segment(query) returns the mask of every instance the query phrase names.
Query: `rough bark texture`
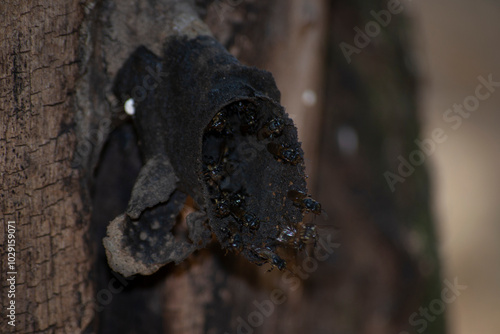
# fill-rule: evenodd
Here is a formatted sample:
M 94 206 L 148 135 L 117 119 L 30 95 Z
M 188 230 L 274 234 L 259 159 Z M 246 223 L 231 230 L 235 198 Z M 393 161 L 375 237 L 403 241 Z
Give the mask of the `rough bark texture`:
M 76 144 L 75 125 L 75 86 L 79 71 L 79 27 L 84 16 L 84 5 L 78 1 L 8 1 L 0 4 L 0 104 L 0 194 L 1 201 L 0 258 L 2 290 L 0 299 L 2 306 L 0 326 L 2 332 L 30 333 L 77 333 L 90 322 L 89 303 L 93 286 L 88 276 L 92 260 L 89 251 L 86 236 L 89 225 L 89 214 L 80 183 L 81 173 L 76 169 L 70 168 Z M 8 325 L 5 311 L 9 302 L 6 286 L 7 273 L 7 233 L 6 226 L 8 221 L 16 221 L 15 245 L 16 255 L 16 327 Z

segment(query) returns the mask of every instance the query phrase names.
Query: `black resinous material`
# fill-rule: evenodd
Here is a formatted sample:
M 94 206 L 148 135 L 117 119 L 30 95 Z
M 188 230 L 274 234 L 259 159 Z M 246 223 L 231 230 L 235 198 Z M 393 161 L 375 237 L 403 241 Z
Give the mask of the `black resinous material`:
M 122 103 L 130 98 L 134 99 L 136 113 L 133 117 L 145 165 L 156 159 L 169 162 L 174 169 L 170 176 L 177 189 L 191 196 L 208 217 L 208 225 L 223 247 L 241 253 L 252 262 L 259 264 L 268 262 L 281 269 L 286 265 L 276 254 L 276 248 L 282 245 L 276 240 L 283 226 L 300 224 L 305 212 L 286 197 L 289 190 L 307 193 L 302 154 L 296 128 L 280 104 L 280 94 L 270 73 L 253 67 L 243 66 L 212 37 L 201 36 L 194 39 L 183 37 L 172 37 L 165 44 L 163 58 L 158 57 L 144 47 L 140 47 L 131 56 L 117 75 L 114 92 Z M 155 190 L 158 195 L 149 195 L 150 189 L 141 189 L 142 185 L 137 185 L 132 196 L 137 201 L 143 193 L 151 197 L 147 205 L 129 204 L 128 215 L 133 218 L 128 224 L 154 203 L 166 203 L 169 196 Z M 140 226 L 136 223 L 127 229 L 135 235 L 140 235 Z M 138 241 L 124 236 L 124 244 Z M 143 233 L 151 233 L 145 228 Z M 160 242 L 154 247 L 162 247 Z

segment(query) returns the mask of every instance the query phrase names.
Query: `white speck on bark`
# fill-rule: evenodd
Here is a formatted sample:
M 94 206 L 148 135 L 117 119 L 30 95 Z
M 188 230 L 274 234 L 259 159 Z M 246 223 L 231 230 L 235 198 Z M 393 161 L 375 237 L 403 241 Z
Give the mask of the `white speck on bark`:
M 125 112 L 129 115 L 134 115 L 135 113 L 135 111 L 134 100 L 131 98 L 125 102 L 124 108 Z

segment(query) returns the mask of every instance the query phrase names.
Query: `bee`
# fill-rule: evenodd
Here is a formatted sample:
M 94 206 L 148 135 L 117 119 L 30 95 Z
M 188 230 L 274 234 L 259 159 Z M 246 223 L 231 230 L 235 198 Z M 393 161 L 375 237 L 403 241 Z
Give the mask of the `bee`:
M 296 227 L 289 224 L 286 224 L 281 230 L 276 240 L 282 244 L 289 247 L 296 248 L 300 250 L 306 246 L 310 244 L 315 244 L 317 239 L 317 235 L 316 226 L 312 224 L 307 224 L 301 222 Z
M 222 218 L 227 217 L 230 213 L 230 205 L 229 201 L 226 196 L 222 195 L 214 200 L 215 206 L 215 213 L 217 216 Z
M 286 226 L 282 227 L 277 238 L 276 239 L 279 243 L 292 246 L 296 246 L 296 240 L 297 232 L 296 228 L 290 225 L 284 225 Z
M 257 230 L 260 226 L 260 222 L 258 218 L 254 215 L 250 213 L 248 213 L 243 209 L 239 207 L 230 206 L 230 210 L 231 214 L 236 218 L 243 223 L 244 226 L 248 227 L 253 230 Z
M 298 163 L 302 162 L 302 158 L 298 150 L 293 148 L 287 147 L 282 144 L 280 145 L 272 142 L 267 144 L 267 150 L 277 158 L 278 158 L 293 165 L 297 165 Z
M 236 253 L 240 253 L 243 249 L 243 240 L 236 228 L 232 227 L 222 227 L 220 230 L 228 236 L 224 239 L 228 241 L 228 246 L 229 250 L 232 250 L 236 252 Z
M 298 207 L 307 212 L 311 212 L 318 215 L 322 213 L 321 204 L 310 197 L 310 196 L 303 192 L 295 190 L 291 190 L 287 192 L 287 197 Z
M 315 244 L 316 244 L 318 237 L 316 226 L 312 224 L 299 223 L 298 234 L 298 235 L 300 242 L 299 248 L 301 249 L 304 245 Z
M 272 119 L 268 122 L 258 131 L 257 136 L 259 140 L 260 140 L 271 137 L 271 138 L 280 136 L 285 126 L 284 121 L 281 117 L 277 117 Z
M 245 197 L 242 191 L 239 191 L 235 193 L 230 197 L 230 203 L 231 207 L 241 207 L 244 205 Z
M 225 174 L 225 169 L 223 165 L 219 164 L 214 164 L 212 165 L 206 165 L 204 175 L 206 179 L 209 183 L 210 185 L 214 186 L 214 184 L 220 184 L 221 180 L 224 178 Z
M 233 234 L 229 241 L 229 247 L 232 247 L 230 248 L 238 253 L 240 253 L 243 249 L 243 241 L 241 235 L 237 233 L 236 233 L 234 234 Z
M 283 270 L 286 266 L 286 261 L 284 260 L 280 257 L 273 251 L 267 247 L 262 247 L 264 248 L 256 248 L 252 249 L 253 253 L 263 262 L 261 263 L 270 263 L 272 267 L 276 267 L 280 270 Z
M 228 122 L 227 117 L 228 117 L 227 112 L 226 110 L 222 110 L 215 115 L 209 124 L 206 130 L 208 132 L 225 135 L 231 133 L 230 128 L 229 130 L 227 126 Z
M 203 167 L 203 174 L 207 183 L 212 186 L 219 185 L 223 178 L 227 176 L 227 169 L 226 167 L 227 157 L 229 150 L 228 146 L 224 142 L 217 145 L 217 141 L 216 144 L 212 145 L 211 149 L 213 150 L 211 155 L 204 156 L 203 160 L 205 163 Z M 214 158 L 214 155 L 218 155 L 218 158 Z

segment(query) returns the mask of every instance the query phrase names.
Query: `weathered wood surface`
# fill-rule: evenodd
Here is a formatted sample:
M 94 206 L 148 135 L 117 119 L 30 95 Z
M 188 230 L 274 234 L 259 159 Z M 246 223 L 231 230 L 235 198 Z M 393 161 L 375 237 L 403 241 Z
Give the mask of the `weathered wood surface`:
M 89 274 L 92 259 L 89 251 L 87 235 L 89 224 L 88 200 L 83 195 L 80 171 L 70 168 L 76 143 L 75 124 L 75 99 L 76 83 L 79 73 L 79 28 L 85 14 L 83 4 L 78 1 L 7 1 L 0 4 L 0 196 L 0 217 L 2 226 L 0 232 L 1 311 L 0 326 L 2 332 L 31 333 L 78 332 L 90 322 L 91 316 L 89 304 L 93 289 Z M 15 303 L 17 316 L 14 327 L 8 325 L 5 311 L 11 299 L 7 298 L 7 233 L 6 226 L 8 221 L 15 221 L 16 281 Z

